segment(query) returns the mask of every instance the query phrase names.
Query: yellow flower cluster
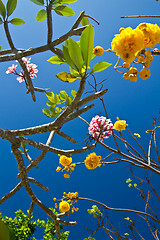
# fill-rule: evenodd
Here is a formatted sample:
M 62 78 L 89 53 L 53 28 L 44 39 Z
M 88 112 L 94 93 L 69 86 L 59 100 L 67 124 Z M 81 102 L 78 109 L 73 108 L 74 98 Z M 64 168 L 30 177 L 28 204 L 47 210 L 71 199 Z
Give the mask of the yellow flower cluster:
M 66 178 L 70 178 L 70 175 L 74 169 L 76 165 L 77 164 L 72 163 L 72 158 L 70 157 L 68 157 L 64 155 L 62 155 L 61 157 L 60 155 L 59 164 L 63 166 L 63 168 L 59 166 L 57 167 L 56 172 L 65 171 L 64 176 Z M 69 174 L 65 173 L 67 172 L 71 173 Z
M 150 77 L 151 73 L 149 69 L 150 65 L 150 64 L 153 60 L 153 55 L 157 55 L 153 53 L 156 53 L 157 49 L 151 51 L 146 49 L 147 48 L 151 48 L 155 46 L 156 44 L 160 42 L 160 27 L 156 24 L 146 23 L 142 23 L 138 25 L 136 29 L 132 29 L 131 27 L 126 28 L 120 28 L 119 33 L 120 34 L 115 35 L 114 39 L 113 39 L 111 44 L 112 48 L 112 50 L 116 52 L 116 56 L 117 55 L 124 61 L 123 66 L 115 66 L 116 71 L 123 74 L 124 79 L 128 79 L 131 81 L 136 82 L 138 73 L 140 77 L 144 80 L 145 80 Z M 134 67 L 134 64 L 138 63 L 144 66 L 143 67 L 140 72 Z M 119 71 L 118 69 L 119 67 L 123 67 L 128 69 L 128 71 L 124 73 Z M 132 63 L 133 61 L 133 65 L 130 69 L 130 63 Z
M 100 161 L 102 160 L 101 157 L 102 156 L 97 156 L 95 152 L 94 152 L 90 154 L 86 157 L 86 158 L 84 162 L 86 167 L 86 168 L 90 169 L 94 169 L 98 167 L 98 166 L 102 166 L 101 165 Z
M 118 116 L 117 119 L 117 120 L 114 125 L 114 129 L 120 131 L 125 130 L 127 126 L 126 121 L 124 120 L 119 120 Z
M 66 212 L 70 210 L 70 204 L 66 201 L 61 201 L 59 204 L 59 211 L 62 213 Z
M 145 48 L 149 47 L 149 48 L 153 47 L 158 43 L 160 42 L 160 29 L 158 25 L 156 24 L 146 23 L 142 23 L 138 25 L 137 29 L 139 29 L 143 32 L 144 38 L 144 42 Z
M 130 27 L 129 27 L 125 29 L 121 29 L 120 34 L 116 34 L 114 39 L 113 39 L 111 44 L 112 50 L 116 52 L 116 56 L 117 55 L 124 60 L 124 62 L 130 63 L 134 61 L 136 53 L 143 49 L 144 47 L 144 37 L 143 32 L 139 29 L 133 29 Z
M 78 197 L 78 192 L 69 192 L 68 194 L 64 192 L 63 195 L 62 199 L 60 200 L 59 207 L 59 211 L 62 213 L 69 211 L 71 207 L 71 210 L 72 212 L 80 210 L 78 209 L 80 208 L 76 208 L 72 205 L 78 201 L 76 200 Z M 56 202 L 55 204 L 55 208 L 58 208 L 58 206 Z M 55 198 L 53 198 L 54 201 L 59 201 Z

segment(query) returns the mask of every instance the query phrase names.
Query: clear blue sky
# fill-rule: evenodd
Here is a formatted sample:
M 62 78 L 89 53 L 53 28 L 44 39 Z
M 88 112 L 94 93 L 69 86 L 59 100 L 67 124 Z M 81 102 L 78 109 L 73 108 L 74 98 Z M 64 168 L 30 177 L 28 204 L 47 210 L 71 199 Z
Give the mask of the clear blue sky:
M 46 193 L 34 186 L 33 187 L 38 197 L 49 207 L 54 207 L 53 197 L 61 198 L 63 192 L 74 191 L 78 191 L 80 196 L 93 198 L 113 207 L 119 207 L 134 208 L 138 199 L 138 192 L 128 188 L 125 180 L 131 176 L 126 164 L 107 166 L 91 171 L 87 170 L 84 166 L 77 167 L 72 174 L 70 179 L 64 179 L 62 173 L 56 173 L 55 170 L 58 164 L 58 156 L 50 153 L 48 153 L 44 160 L 39 165 L 39 169 L 32 170 L 28 175 L 34 177 L 45 185 L 49 187 L 50 192 Z M 108 89 L 108 93 L 104 97 L 109 117 L 115 122 L 118 115 L 120 119 L 124 119 L 128 122 L 129 129 L 141 135 L 141 143 L 146 149 L 149 139 L 146 135 L 145 131 L 150 128 L 154 117 L 158 116 L 160 107 L 159 102 L 160 77 L 159 66 L 159 57 L 155 57 L 151 66 L 151 77 L 145 81 L 139 78 L 136 83 L 126 80 L 112 68 L 118 59 L 113 53 L 107 53 L 93 61 L 106 61 L 113 64 L 107 70 L 96 74 L 96 78 L 100 81 L 107 78 L 103 87 Z M 140 19 L 141 18 L 132 19 L 121 19 L 120 16 L 131 15 L 159 15 L 159 3 L 154 0 L 139 1 L 137 0 L 130 2 L 126 0 L 117 1 L 117 0 L 108 1 L 104 0 L 99 1 L 93 0 L 79 0 L 71 6 L 77 15 L 69 18 L 53 14 L 53 33 L 55 39 L 68 31 L 79 14 L 83 10 L 100 22 L 99 26 L 91 20 L 95 30 L 95 37 L 94 46 L 101 45 L 104 49 L 108 49 L 115 34 L 117 34 L 120 27 L 125 27 L 130 26 L 134 28 L 143 21 L 160 24 L 160 18 Z M 47 118 L 42 112 L 42 108 L 46 107 L 45 103 L 47 99 L 44 93 L 36 93 L 37 102 L 33 103 L 30 95 L 26 95 L 26 91 L 24 83 L 19 84 L 16 80 L 15 76 L 5 74 L 7 69 L 13 62 L 1 63 L 1 79 L 0 98 L 1 108 L 0 127 L 6 129 L 16 129 L 29 127 L 46 123 L 53 120 Z M 19 17 L 25 20 L 27 24 L 20 26 L 16 26 L 10 25 L 10 31 L 16 47 L 26 49 L 46 44 L 46 21 L 38 23 L 36 23 L 36 13 L 42 8 L 28 0 L 18 0 L 18 5 L 13 17 Z M 53 55 L 50 51 L 32 56 L 31 61 L 38 66 L 38 76 L 34 81 L 34 86 L 45 88 L 49 88 L 55 93 L 59 93 L 60 90 L 66 90 L 69 94 L 72 89 L 77 90 L 78 86 L 78 82 L 70 84 L 64 83 L 58 80 L 55 76 L 58 72 L 69 69 L 66 67 L 53 65 L 45 60 Z M 1 186 L 1 197 L 12 189 L 19 182 L 16 178 L 17 172 L 17 165 L 9 145 L 6 140 L 1 140 L 0 144 L 1 160 L 0 176 Z M 87 208 L 91 208 L 92 204 L 79 201 L 77 205 L 80 210 L 67 218 L 70 220 L 75 220 L 78 222 L 77 226 L 68 228 L 71 232 L 69 239 L 74 240 L 81 240 L 88 235 L 84 227 L 95 229 L 90 217 L 87 213 Z M 19 209 L 25 211 L 29 208 L 30 200 L 23 189 L 0 206 L 0 211 L 3 215 L 14 216 L 14 212 Z M 80 142 L 85 138 L 88 130 L 86 125 L 79 120 L 77 120 L 63 127 L 63 131 L 73 137 Z M 100 103 L 95 101 L 95 107 L 86 114 L 83 115 L 89 122 L 94 115 L 102 111 L 101 115 L 105 115 L 103 109 L 99 107 Z M 60 148 L 69 149 L 75 146 L 56 136 L 54 146 Z M 4 50 L 9 48 L 2 25 L 0 25 L 0 44 Z M 36 206 L 34 216 L 38 218 L 44 218 L 45 214 Z M 96 147 L 95 152 L 105 158 L 107 152 L 101 147 Z M 73 161 L 77 162 L 85 160 L 86 154 L 73 156 Z M 31 137 L 44 143 L 47 139 L 48 133 L 41 136 Z M 101 230 L 97 235 L 96 240 L 107 239 Z M 31 148 L 30 151 L 33 160 L 41 151 L 36 151 Z M 119 215 L 114 214 L 114 219 L 119 223 L 117 219 Z M 111 145 L 111 140 L 109 139 L 104 142 Z M 139 206 L 143 207 L 141 200 Z M 89 85 L 86 90 L 90 90 Z M 125 215 L 121 215 L 122 220 Z M 78 36 L 74 39 L 78 40 Z

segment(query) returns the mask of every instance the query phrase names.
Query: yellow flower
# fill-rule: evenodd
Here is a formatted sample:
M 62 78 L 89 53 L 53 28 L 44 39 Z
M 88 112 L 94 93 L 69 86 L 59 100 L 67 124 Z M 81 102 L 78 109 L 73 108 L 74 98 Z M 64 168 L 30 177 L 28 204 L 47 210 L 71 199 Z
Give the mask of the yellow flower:
M 72 158 L 70 157 L 68 157 L 64 155 L 60 156 L 60 157 L 59 161 L 62 166 L 66 166 L 70 165 L 71 161 L 72 163 Z
M 149 69 L 147 68 L 143 68 L 140 72 L 140 77 L 144 80 L 145 80 L 150 77 L 151 73 Z
M 129 63 L 133 62 L 135 58 L 136 53 L 143 49 L 144 47 L 144 36 L 141 30 L 139 29 L 134 29 L 134 30 L 130 27 L 127 28 L 120 32 L 120 34 L 116 34 L 114 39 L 113 39 L 111 44 L 112 50 L 116 52 L 116 55 L 123 59 L 124 62 Z
M 129 80 L 135 82 L 137 81 L 137 75 L 135 74 L 129 74 Z
M 117 119 L 117 120 L 114 125 L 114 129 L 120 131 L 125 130 L 127 125 L 125 120 L 119 120 L 118 116 Z
M 58 166 L 56 170 L 56 172 L 59 172 L 61 169 L 62 168 Z
M 86 157 L 86 158 L 84 162 L 86 167 L 86 168 L 90 169 L 94 169 L 101 165 L 100 163 L 101 157 L 102 156 L 97 156 L 95 152 L 90 154 Z
M 59 211 L 62 213 L 66 212 L 70 210 L 70 206 L 68 202 L 66 201 L 61 201 L 59 204 Z
M 64 174 L 64 178 L 70 178 L 70 175 L 68 174 Z
M 158 25 L 156 24 L 146 23 L 142 23 L 140 24 L 139 24 L 137 28 L 141 30 L 144 35 L 144 42 L 145 48 L 147 47 L 151 47 L 150 48 L 155 46 L 156 44 L 160 42 L 160 29 Z
M 98 46 L 93 49 L 93 53 L 97 56 L 102 56 L 104 52 L 104 49 L 100 46 Z
M 128 74 L 132 74 L 136 75 L 140 72 L 136 69 L 137 68 L 131 67 L 128 72 Z

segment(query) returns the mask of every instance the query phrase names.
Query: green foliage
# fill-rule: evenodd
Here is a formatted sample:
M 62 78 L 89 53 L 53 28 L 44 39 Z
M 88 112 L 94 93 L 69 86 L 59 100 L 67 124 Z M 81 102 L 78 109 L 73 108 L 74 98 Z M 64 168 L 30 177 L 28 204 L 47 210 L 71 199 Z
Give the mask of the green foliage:
M 44 4 L 44 0 L 29 0 L 38 5 L 39 5 L 43 6 Z
M 15 239 L 10 229 L 2 220 L 1 218 L 0 220 L 0 240 L 5 240 L 3 239 L 8 240 L 12 240 L 10 239 L 14 240 Z
M 36 16 L 36 20 L 37 22 L 44 21 L 47 17 L 47 11 L 45 9 L 41 9 L 37 14 Z
M 69 38 L 68 41 L 68 52 L 74 65 L 75 65 L 78 71 L 81 72 L 82 67 L 84 63 L 82 53 L 82 51 L 80 47 L 77 42 L 76 43 L 73 39 Z
M 126 181 L 127 184 L 128 182 L 128 187 L 133 187 L 137 188 L 137 184 L 136 183 L 132 184 L 131 183 L 132 181 L 129 177 Z
M 3 0 L 0 0 L 0 14 L 3 18 L 4 20 L 6 15 L 6 10 L 4 5 L 2 1 Z
M 72 90 L 71 92 L 72 96 L 68 96 L 68 94 L 63 90 L 59 92 L 61 93 L 56 95 L 52 92 L 47 92 L 46 95 L 49 101 L 50 102 L 46 102 L 46 105 L 50 107 L 50 110 L 46 109 L 46 108 L 41 111 L 48 117 L 52 118 L 60 114 L 61 112 L 62 111 L 68 107 L 71 103 L 76 94 L 76 91 Z M 56 106 L 58 105 L 62 105 L 60 107 Z
M 81 23 L 82 27 L 83 26 L 89 25 L 89 21 L 88 17 L 83 17 L 80 23 Z
M 77 78 L 85 76 L 87 77 L 91 74 L 95 72 L 99 72 L 104 70 L 110 66 L 112 64 L 105 62 L 101 62 L 96 64 L 88 75 L 87 74 L 87 70 L 91 68 L 89 66 L 91 60 L 96 56 L 93 53 L 93 52 L 94 30 L 92 25 L 90 24 L 83 32 L 80 37 L 80 41 L 77 42 L 70 38 L 65 41 L 62 52 L 63 52 L 64 59 L 62 59 L 56 56 L 51 57 L 48 61 L 54 64 L 59 64 L 66 63 L 70 66 L 70 70 L 71 74 L 64 72 L 62 72 L 56 75 L 60 80 L 67 82 L 74 82 Z
M 17 5 L 17 0 L 8 0 L 6 7 L 7 11 L 7 16 L 10 16 L 13 12 L 15 9 Z
M 2 217 L 2 215 L 0 215 L 0 230 L 1 228 L 0 235 L 0 240 L 36 240 L 35 236 L 34 235 L 38 228 L 36 227 L 44 228 L 44 233 L 43 240 L 68 240 L 68 238 L 69 232 L 62 232 L 60 238 L 54 237 L 56 232 L 56 231 L 53 220 L 49 219 L 46 221 L 38 219 L 39 220 L 33 220 L 33 215 L 29 217 L 29 214 L 25 214 L 20 210 L 16 211 L 16 215 L 13 219 L 8 217 Z M 63 230 L 63 226 L 60 226 L 61 230 Z M 52 209 L 51 210 L 55 212 L 55 211 L 56 210 Z
M 77 80 L 78 78 L 71 74 L 66 72 L 61 72 L 57 74 L 56 77 L 62 81 L 70 83 L 71 82 L 73 82 Z
M 53 10 L 59 15 L 69 17 L 75 15 L 75 12 L 69 7 L 64 5 L 60 5 L 56 7 L 54 6 L 53 5 Z
M 49 59 L 47 61 L 53 64 L 55 64 L 59 65 L 65 62 L 62 58 L 59 58 L 58 56 L 54 56 Z
M 86 68 L 88 67 L 90 62 L 92 58 L 93 47 L 94 35 L 94 30 L 92 25 L 90 24 L 83 32 L 80 39 L 80 44 L 82 52 L 83 57 L 85 64 Z
M 20 25 L 25 24 L 25 21 L 22 19 L 18 18 L 14 18 L 8 22 L 12 23 L 10 24 L 16 25 Z
M 94 205 L 93 204 L 92 209 L 89 209 L 87 210 L 89 214 L 93 214 L 94 219 L 95 218 L 99 218 L 100 216 L 104 216 L 103 215 L 97 206 L 98 205 Z
M 132 222 L 132 220 L 128 217 L 124 218 L 124 219 L 130 222 Z
M 98 72 L 102 71 L 108 68 L 111 64 L 106 62 L 100 62 L 96 64 L 93 68 L 91 72 L 91 73 Z
M 76 2 L 78 0 L 60 0 L 58 1 L 62 4 L 72 4 Z
M 97 240 L 95 238 L 89 237 L 87 238 L 83 239 L 85 240 Z
M 130 183 L 132 181 L 129 177 L 126 181 L 126 183 Z

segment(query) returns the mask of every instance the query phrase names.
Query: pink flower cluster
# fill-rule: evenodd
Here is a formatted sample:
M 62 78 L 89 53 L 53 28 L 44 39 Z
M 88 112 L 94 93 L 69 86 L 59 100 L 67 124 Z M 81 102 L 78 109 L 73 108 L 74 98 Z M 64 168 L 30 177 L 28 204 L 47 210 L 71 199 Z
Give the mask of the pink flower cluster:
M 25 64 L 27 69 L 29 73 L 31 78 L 34 79 L 36 76 L 37 78 L 37 71 L 38 73 L 37 65 L 30 63 L 30 59 L 32 58 L 27 58 L 23 57 L 22 59 Z M 25 77 L 23 71 L 21 70 L 19 74 L 16 71 L 17 65 L 12 64 L 12 66 L 8 68 L 8 71 L 7 69 L 6 74 L 10 74 L 12 73 L 16 75 L 18 75 L 17 79 L 19 82 L 20 83 L 24 81 L 25 81 Z
M 95 117 L 93 117 L 89 125 L 89 134 L 93 136 L 95 138 L 101 140 L 99 141 L 103 141 L 105 139 L 103 138 L 108 138 L 113 133 L 114 127 L 110 119 L 106 119 L 106 117 L 101 116 L 100 118 L 97 114 Z

